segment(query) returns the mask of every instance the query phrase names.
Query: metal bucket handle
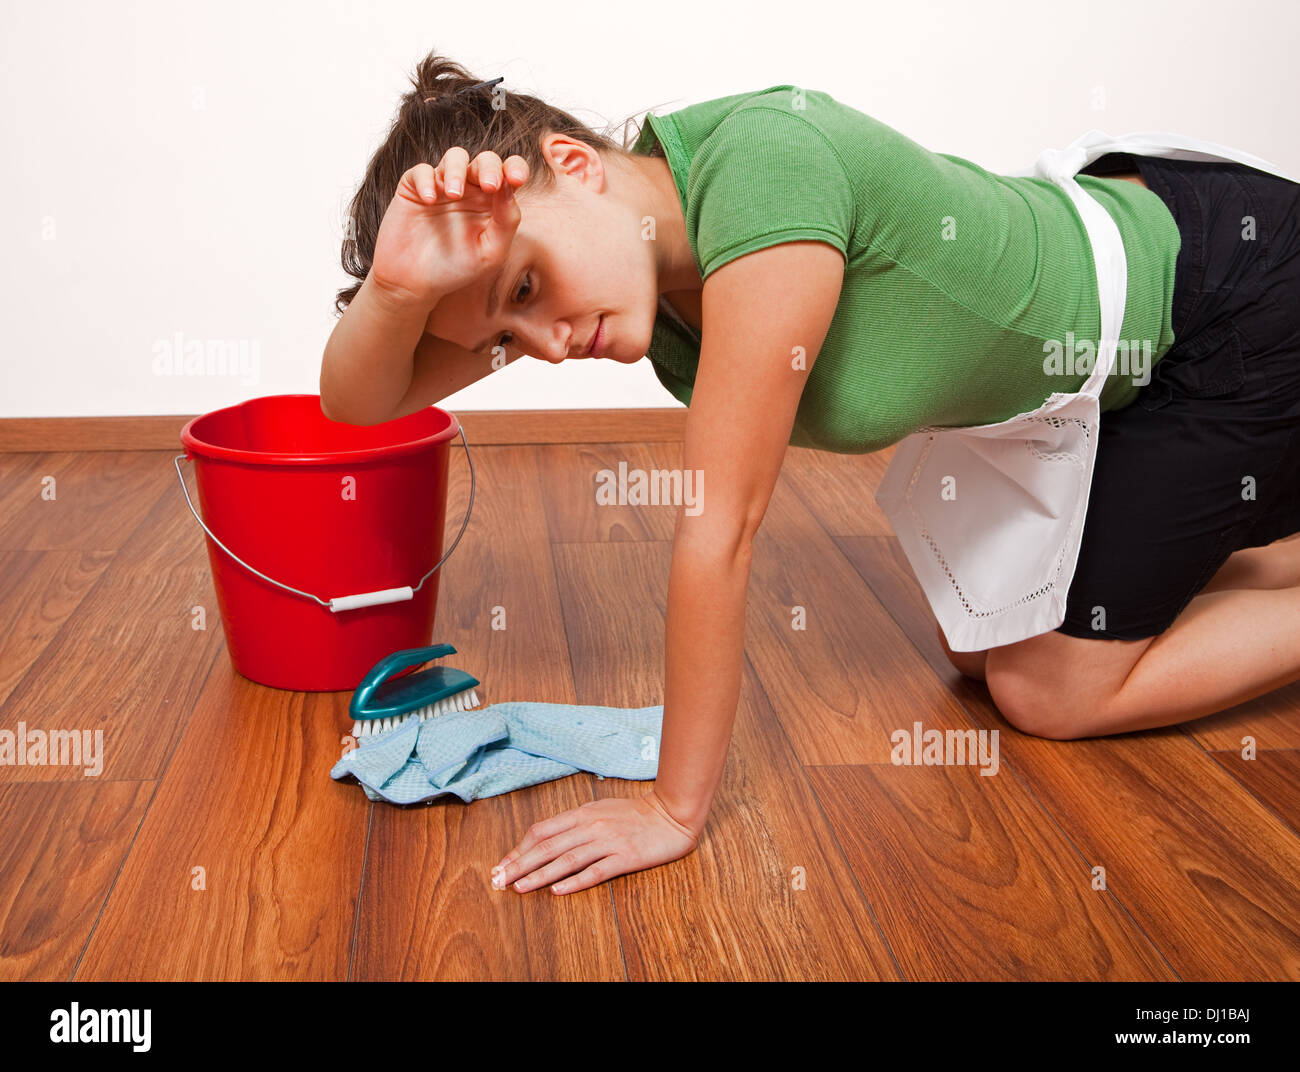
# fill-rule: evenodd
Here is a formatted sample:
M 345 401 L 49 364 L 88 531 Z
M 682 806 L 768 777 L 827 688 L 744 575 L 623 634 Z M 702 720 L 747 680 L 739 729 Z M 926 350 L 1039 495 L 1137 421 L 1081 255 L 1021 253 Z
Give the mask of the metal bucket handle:
M 470 468 L 471 488 L 465 518 L 460 530 L 451 547 L 413 588 L 409 586 L 331 598 L 328 602 L 315 595 L 288 586 L 267 576 L 246 563 L 226 547 L 210 530 L 196 511 L 189 495 L 180 466 L 180 460 L 189 458 L 187 454 L 174 456 L 174 464 L 189 508 L 207 535 L 233 559 L 255 574 L 285 590 L 314 600 L 335 613 L 345 610 L 410 600 L 434 572 L 441 567 L 457 546 L 467 527 L 474 499 L 475 483 L 474 469 L 462 423 L 459 430 Z

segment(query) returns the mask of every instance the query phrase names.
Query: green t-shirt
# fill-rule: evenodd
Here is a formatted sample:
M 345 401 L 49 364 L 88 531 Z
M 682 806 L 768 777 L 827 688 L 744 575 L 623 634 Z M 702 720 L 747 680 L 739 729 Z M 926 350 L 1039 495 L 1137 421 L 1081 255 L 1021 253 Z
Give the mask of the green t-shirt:
M 885 125 L 821 92 L 784 85 L 703 102 L 663 116 L 648 114 L 632 152 L 662 154 L 672 172 L 685 216 L 688 240 L 702 277 L 745 253 L 789 241 L 818 238 L 846 255 L 843 289 L 824 343 L 805 384 L 789 443 L 841 453 L 865 453 L 883 448 L 924 426 L 959 426 L 997 422 L 1038 407 L 1054 392 L 1078 392 L 1089 372 L 1084 340 L 1095 347 L 1101 326 L 1095 272 L 1088 235 L 1067 192 L 1046 179 L 998 176 L 961 157 L 931 152 Z M 1144 377 L 1172 344 L 1171 303 L 1180 237 L 1173 217 L 1156 193 L 1127 181 L 1078 174 L 1075 180 L 1113 216 L 1124 242 L 1129 274 L 1119 353 L 1099 399 L 1103 412 L 1132 404 Z M 699 337 L 662 302 L 647 355 L 664 387 L 688 406 L 700 355 Z

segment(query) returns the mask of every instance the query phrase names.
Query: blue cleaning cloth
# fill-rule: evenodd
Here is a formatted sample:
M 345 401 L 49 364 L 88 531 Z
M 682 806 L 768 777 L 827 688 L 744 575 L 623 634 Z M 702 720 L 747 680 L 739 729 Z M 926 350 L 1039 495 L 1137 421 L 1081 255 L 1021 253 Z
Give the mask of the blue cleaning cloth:
M 371 801 L 386 800 L 395 804 L 411 804 L 451 793 L 466 803 L 584 771 L 603 777 L 643 780 L 656 778 L 663 707 L 625 708 L 517 701 L 498 703 L 478 710 L 448 712 L 420 721 L 413 718 L 384 733 L 369 737 L 339 760 L 330 771 L 332 779 L 356 778 Z

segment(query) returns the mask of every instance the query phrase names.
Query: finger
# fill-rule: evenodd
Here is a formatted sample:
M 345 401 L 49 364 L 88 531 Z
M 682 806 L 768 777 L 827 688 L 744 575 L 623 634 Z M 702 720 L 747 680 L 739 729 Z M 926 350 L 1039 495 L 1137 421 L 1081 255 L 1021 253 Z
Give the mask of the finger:
M 408 170 L 407 176 L 421 199 L 429 203 L 435 203 L 437 196 L 434 167 L 427 163 L 420 163 Z
M 513 154 L 503 162 L 503 173 L 508 181 L 516 188 L 521 186 L 527 181 L 529 174 L 529 164 L 521 155 Z
M 568 849 L 543 866 L 531 868 L 513 883 L 513 887 L 517 892 L 524 893 L 539 889 L 558 880 L 562 880 L 581 871 L 590 864 L 611 854 L 612 850 L 608 844 L 599 840 L 591 840 Z
M 580 813 L 580 809 L 572 809 L 556 815 L 547 820 L 539 822 L 530 827 L 518 845 L 503 857 L 497 867 L 508 867 L 519 859 L 524 854 L 545 840 L 578 826 L 586 817 L 586 813 Z
M 486 150 L 477 155 L 469 167 L 469 178 L 486 191 L 491 192 L 500 188 L 504 182 L 503 163 L 494 151 Z
M 467 150 L 460 146 L 454 146 L 445 151 L 438 168 L 445 191 L 450 198 L 459 198 L 464 192 L 466 175 L 469 163 L 469 155 Z
M 501 889 L 550 861 L 569 849 L 592 840 L 592 831 L 583 824 L 562 830 L 550 837 L 535 838 L 530 835 L 492 870 L 494 887 Z
M 557 895 L 577 892 L 592 887 L 637 868 L 631 868 L 620 862 L 620 857 L 612 854 L 602 856 L 576 875 L 562 879 L 552 885 L 552 892 Z
M 394 196 L 401 196 L 420 203 L 434 203 L 437 198 L 436 171 L 429 165 L 423 163 L 415 165 L 402 174 Z
M 545 880 L 532 881 L 532 877 L 548 865 L 554 865 L 574 850 L 596 840 L 596 832 L 589 824 L 582 824 L 546 839 L 512 859 L 493 869 L 493 884 L 500 889 L 512 883 L 526 882 L 526 886 L 515 885 L 522 892 L 542 884 Z M 568 874 L 569 870 L 560 870 L 559 875 Z
M 520 223 L 522 215 L 519 205 L 514 195 L 514 188 L 509 181 L 503 183 L 502 188 L 493 195 L 492 204 L 492 217 L 493 223 L 502 228 L 510 235 Z

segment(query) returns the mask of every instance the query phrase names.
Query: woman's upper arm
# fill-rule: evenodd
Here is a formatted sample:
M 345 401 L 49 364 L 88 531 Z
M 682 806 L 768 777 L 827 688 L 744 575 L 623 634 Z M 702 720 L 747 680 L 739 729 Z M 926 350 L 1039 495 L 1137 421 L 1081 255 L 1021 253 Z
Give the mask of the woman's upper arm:
M 523 355 L 519 350 L 507 349 L 497 357 L 483 355 L 426 332 L 416 346 L 411 382 L 396 411 L 389 419 L 398 419 L 437 403 Z
M 805 383 L 826 336 L 840 296 L 845 268 L 844 255 L 833 245 L 818 241 L 794 241 L 769 246 L 730 261 L 707 276 L 702 295 L 703 328 L 699 364 L 686 423 L 683 463 L 686 470 L 702 472 L 702 509 L 696 516 L 681 514 L 679 534 L 696 535 L 734 548 L 757 532 L 778 478 Z

